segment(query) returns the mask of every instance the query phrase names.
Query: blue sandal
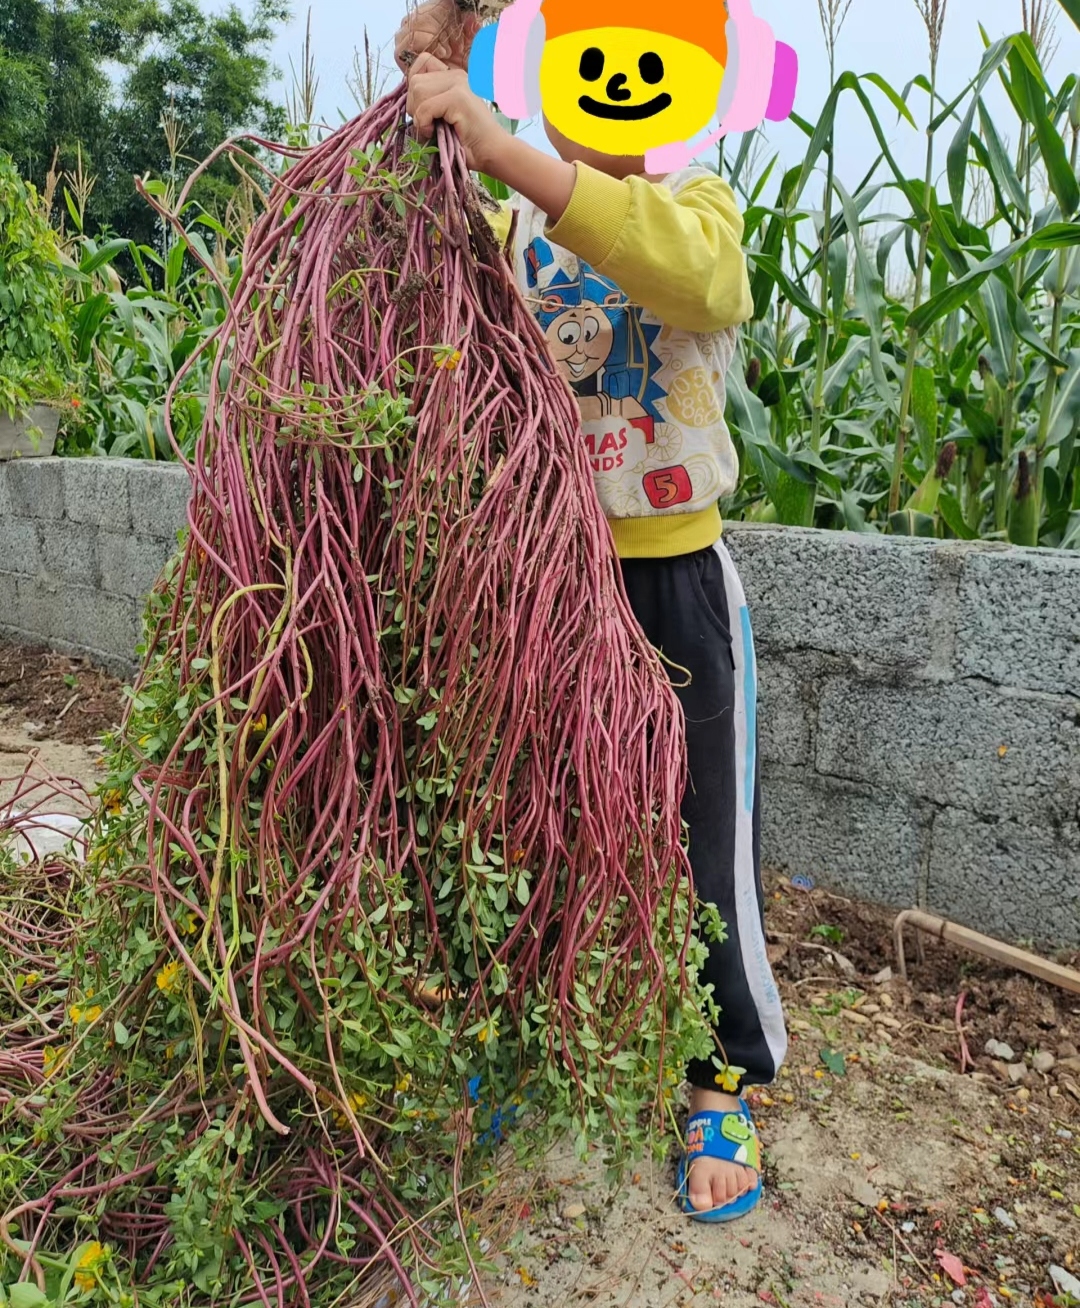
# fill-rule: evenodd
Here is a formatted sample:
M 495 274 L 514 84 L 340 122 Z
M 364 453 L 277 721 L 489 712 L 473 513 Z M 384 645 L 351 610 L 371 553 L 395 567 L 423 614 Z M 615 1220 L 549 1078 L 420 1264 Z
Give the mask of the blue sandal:
M 687 1147 L 685 1157 L 680 1161 L 677 1178 L 677 1195 L 683 1211 L 695 1220 L 710 1223 L 728 1222 L 745 1216 L 759 1204 L 763 1193 L 760 1146 L 756 1128 L 745 1101 L 740 1099 L 741 1110 L 737 1112 L 704 1111 L 694 1115 L 687 1124 Z M 756 1170 L 758 1179 L 755 1187 L 731 1202 L 714 1209 L 699 1211 L 691 1203 L 687 1187 L 687 1178 L 690 1164 L 698 1157 L 707 1157 L 745 1165 Z
M 502 1143 L 506 1137 L 506 1128 L 512 1124 L 524 1107 L 523 1103 L 519 1102 L 495 1108 L 490 1126 L 479 1138 L 479 1144 Z M 481 1096 L 482 1076 L 477 1074 L 468 1083 L 468 1095 L 473 1104 L 482 1109 L 487 1107 Z M 532 1097 L 533 1091 L 527 1090 L 524 1097 L 527 1099 Z

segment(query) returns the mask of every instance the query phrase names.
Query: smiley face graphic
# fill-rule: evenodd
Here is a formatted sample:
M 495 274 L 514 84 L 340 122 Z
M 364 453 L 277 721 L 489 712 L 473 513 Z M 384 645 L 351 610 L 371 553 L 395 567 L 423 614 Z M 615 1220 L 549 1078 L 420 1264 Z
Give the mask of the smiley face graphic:
M 566 32 L 546 39 L 540 64 L 540 90 L 546 119 L 564 136 L 575 143 L 612 155 L 635 156 L 672 141 L 692 137 L 716 114 L 725 66 L 716 56 L 725 49 L 714 42 L 711 50 L 682 37 L 639 27 L 604 26 Z
M 614 333 L 610 320 L 599 305 L 587 300 L 574 307 L 563 309 L 556 296 L 545 300 L 543 307 L 545 312 L 558 314 L 547 328 L 545 334 L 553 357 L 572 385 L 598 372 L 611 354 Z

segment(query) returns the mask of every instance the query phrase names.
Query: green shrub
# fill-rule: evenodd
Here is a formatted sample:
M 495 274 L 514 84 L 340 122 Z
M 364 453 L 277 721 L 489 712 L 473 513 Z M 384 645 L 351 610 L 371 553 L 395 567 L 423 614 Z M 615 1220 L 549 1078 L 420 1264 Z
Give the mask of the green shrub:
M 71 335 L 65 310 L 65 283 L 58 241 L 35 189 L 23 181 L 8 156 L 0 154 L 0 412 L 10 416 L 36 402 L 61 400 L 69 385 L 72 369 Z

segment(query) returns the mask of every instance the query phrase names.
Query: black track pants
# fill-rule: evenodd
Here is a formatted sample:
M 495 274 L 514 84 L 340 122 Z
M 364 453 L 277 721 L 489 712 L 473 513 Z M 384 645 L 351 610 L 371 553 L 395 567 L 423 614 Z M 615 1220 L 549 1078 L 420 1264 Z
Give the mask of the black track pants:
M 705 980 L 712 983 L 721 1014 L 717 1030 L 727 1064 L 738 1072 L 742 1085 L 767 1084 L 774 1079 L 786 1052 L 787 1039 L 779 996 L 766 954 L 760 869 L 760 806 L 756 711 L 757 670 L 748 611 L 742 585 L 726 547 L 720 541 L 712 548 L 672 558 L 622 560 L 627 595 L 648 640 L 676 667 L 667 668 L 686 716 L 689 782 L 681 811 L 689 829 L 689 854 L 697 898 L 716 904 L 728 931 L 725 944 L 711 944 Z M 699 1087 L 717 1089 L 715 1066 L 698 1060 L 687 1068 L 687 1080 Z

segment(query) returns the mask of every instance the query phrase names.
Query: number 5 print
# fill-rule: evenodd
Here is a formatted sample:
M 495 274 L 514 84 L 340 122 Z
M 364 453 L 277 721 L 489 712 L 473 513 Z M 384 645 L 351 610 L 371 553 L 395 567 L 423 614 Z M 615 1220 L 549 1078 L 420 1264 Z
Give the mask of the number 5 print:
M 643 478 L 643 485 L 650 503 L 656 508 L 665 508 L 690 501 L 693 495 L 690 477 L 685 467 L 678 466 L 651 472 Z

